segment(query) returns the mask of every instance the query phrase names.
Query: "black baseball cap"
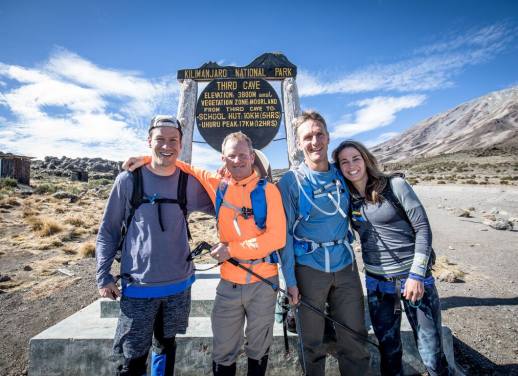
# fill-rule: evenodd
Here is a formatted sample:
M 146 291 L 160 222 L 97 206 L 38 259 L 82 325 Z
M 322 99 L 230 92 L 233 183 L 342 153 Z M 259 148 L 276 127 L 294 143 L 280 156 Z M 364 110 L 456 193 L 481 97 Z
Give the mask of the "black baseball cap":
M 175 116 L 171 115 L 157 115 L 152 118 L 149 126 L 148 133 L 151 133 L 152 129 L 160 127 L 171 127 L 175 128 L 179 130 L 181 137 L 182 135 L 182 127 L 180 122 Z

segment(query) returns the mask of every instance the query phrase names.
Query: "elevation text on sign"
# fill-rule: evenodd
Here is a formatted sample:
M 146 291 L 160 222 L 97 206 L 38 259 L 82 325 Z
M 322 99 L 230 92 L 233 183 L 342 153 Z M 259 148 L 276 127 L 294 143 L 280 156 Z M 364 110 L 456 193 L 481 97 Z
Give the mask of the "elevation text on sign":
M 251 79 L 216 79 L 211 81 L 199 96 L 196 109 L 196 119 L 199 131 L 203 138 L 216 150 L 220 150 L 222 142 L 226 135 L 233 132 L 241 131 L 249 136 L 253 140 L 255 148 L 262 149 L 273 139 L 278 130 L 282 115 L 282 108 L 281 103 L 273 87 L 266 80 L 253 78 Z

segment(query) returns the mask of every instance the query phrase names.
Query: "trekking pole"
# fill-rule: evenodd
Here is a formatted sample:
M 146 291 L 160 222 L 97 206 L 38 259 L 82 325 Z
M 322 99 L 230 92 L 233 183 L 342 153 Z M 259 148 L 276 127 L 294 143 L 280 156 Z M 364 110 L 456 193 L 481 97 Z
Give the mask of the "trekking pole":
M 305 358 L 303 341 L 302 334 L 302 327 L 300 317 L 300 313 L 299 308 L 297 305 L 295 308 L 295 316 L 296 328 L 297 334 L 299 338 L 300 354 L 300 358 L 302 365 L 303 371 L 303 375 L 307 375 L 306 363 Z
M 379 346 L 378 344 L 372 341 L 362 334 L 358 332 L 346 325 L 338 321 L 327 315 L 316 307 L 311 304 L 304 301 L 305 300 L 300 299 L 299 304 L 309 309 L 313 312 L 327 319 L 340 327 L 363 341 L 372 345 L 378 348 Z M 227 261 L 233 265 L 242 269 L 246 271 L 260 280 L 264 283 L 270 286 L 274 291 L 279 292 L 291 298 L 291 295 L 287 291 L 283 289 L 278 285 L 272 282 L 258 274 L 251 269 L 243 265 L 233 258 L 229 258 Z

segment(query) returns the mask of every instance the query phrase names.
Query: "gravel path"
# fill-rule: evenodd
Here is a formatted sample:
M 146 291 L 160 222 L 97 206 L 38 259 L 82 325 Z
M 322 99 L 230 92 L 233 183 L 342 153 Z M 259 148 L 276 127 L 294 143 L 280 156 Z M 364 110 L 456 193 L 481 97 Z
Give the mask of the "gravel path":
M 438 288 L 441 296 L 444 324 L 450 327 L 455 337 L 456 358 L 467 370 L 469 374 L 477 374 L 518 375 L 518 229 L 511 231 L 501 231 L 493 229 L 482 223 L 481 215 L 494 209 L 507 212 L 510 217 L 518 217 L 518 189 L 510 187 L 487 187 L 448 185 L 423 186 L 418 184 L 415 189 L 427 210 L 433 230 L 433 245 L 439 255 L 445 256 L 461 270 L 467 273 L 463 283 L 438 282 Z M 464 218 L 456 216 L 452 208 L 467 208 L 474 207 L 473 218 Z

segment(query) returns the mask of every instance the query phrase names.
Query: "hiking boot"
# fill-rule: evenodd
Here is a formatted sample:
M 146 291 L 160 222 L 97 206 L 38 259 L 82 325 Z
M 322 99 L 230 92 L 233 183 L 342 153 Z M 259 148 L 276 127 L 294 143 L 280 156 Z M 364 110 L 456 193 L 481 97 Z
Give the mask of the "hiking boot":
M 265 355 L 259 360 L 248 358 L 248 369 L 247 376 L 264 376 L 266 372 L 268 361 L 268 355 Z
M 216 376 L 235 376 L 236 374 L 236 363 L 230 364 L 232 365 L 227 366 L 213 362 L 212 365 L 213 371 L 213 375 Z

